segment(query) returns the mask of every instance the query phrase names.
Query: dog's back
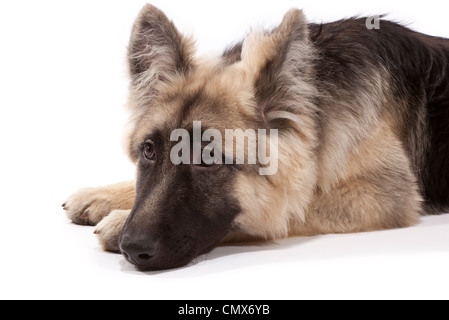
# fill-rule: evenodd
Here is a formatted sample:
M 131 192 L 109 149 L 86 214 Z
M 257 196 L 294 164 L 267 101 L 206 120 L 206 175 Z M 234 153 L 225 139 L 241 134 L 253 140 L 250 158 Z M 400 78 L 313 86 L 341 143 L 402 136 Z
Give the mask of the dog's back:
M 377 85 L 383 91 L 377 93 L 377 99 L 386 99 L 369 107 L 361 105 L 357 106 L 323 103 L 322 117 L 333 117 L 346 113 L 364 124 L 369 123 L 373 106 L 378 116 L 384 118 L 397 133 L 410 157 L 411 163 L 426 204 L 426 212 L 435 214 L 449 209 L 449 40 L 420 34 L 390 21 L 380 20 L 379 29 L 367 29 L 365 18 L 338 21 L 322 25 L 310 24 L 310 37 L 318 52 L 316 67 L 318 83 L 321 92 L 327 92 L 333 97 L 337 96 L 350 101 L 363 101 L 360 91 L 372 92 Z M 331 110 L 335 105 L 346 110 Z M 379 69 L 381 78 L 375 78 Z M 385 93 L 385 87 L 390 89 Z
M 449 44 L 446 40 L 419 34 L 392 22 L 381 20 L 377 28 L 370 28 L 366 18 L 345 20 L 321 25 L 309 24 L 301 10 L 293 9 L 287 12 L 279 26 L 270 32 L 254 30 L 241 42 L 216 59 L 196 58 L 192 39 L 182 35 L 161 10 L 146 4 L 135 21 L 128 49 L 129 72 L 131 77 L 129 107 L 131 115 L 126 142 L 128 154 L 137 167 L 137 182 L 81 191 L 73 196 L 63 205 L 69 217 L 76 223 L 100 224 L 96 230 L 106 250 L 121 251 L 129 261 L 146 270 L 180 267 L 223 241 L 282 238 L 287 236 L 370 231 L 412 226 L 419 221 L 420 214 L 441 212 L 449 209 L 449 80 Z M 276 168 L 272 175 L 262 175 L 259 170 L 269 163 L 232 160 L 243 159 L 234 148 L 214 148 L 212 162 L 196 161 L 195 152 L 204 156 L 210 145 L 195 144 L 189 135 L 201 136 L 201 128 L 208 128 L 203 134 L 214 132 L 214 143 L 229 131 L 270 133 L 269 150 Z M 239 143 L 247 148 L 248 159 L 250 141 L 257 141 L 249 135 Z M 256 145 L 266 150 L 266 135 Z M 183 160 L 178 162 L 180 146 Z

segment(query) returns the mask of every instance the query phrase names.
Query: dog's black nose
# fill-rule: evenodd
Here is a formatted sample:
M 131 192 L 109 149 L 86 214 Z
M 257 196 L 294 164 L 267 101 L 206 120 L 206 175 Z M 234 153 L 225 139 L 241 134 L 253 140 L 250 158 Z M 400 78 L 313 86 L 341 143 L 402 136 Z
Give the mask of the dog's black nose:
M 159 246 L 158 242 L 147 240 L 132 241 L 131 239 L 123 238 L 120 244 L 120 248 L 123 254 L 128 261 L 134 264 L 138 267 L 143 269 L 147 269 L 155 259 L 159 252 Z

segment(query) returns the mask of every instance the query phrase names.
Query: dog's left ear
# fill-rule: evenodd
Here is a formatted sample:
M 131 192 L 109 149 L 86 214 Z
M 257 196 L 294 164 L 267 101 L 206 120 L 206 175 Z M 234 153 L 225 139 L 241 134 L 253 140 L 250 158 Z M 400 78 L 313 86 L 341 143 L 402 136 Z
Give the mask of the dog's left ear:
M 306 103 L 308 99 L 307 95 L 311 96 L 314 89 L 309 80 L 313 64 L 313 50 L 309 35 L 309 28 L 302 10 L 292 9 L 285 15 L 281 24 L 271 32 L 252 32 L 244 41 L 241 54 L 241 63 L 247 78 L 251 81 L 255 91 L 259 110 L 258 112 L 267 126 L 272 119 L 282 116 L 292 119 L 291 112 L 296 113 L 292 108 L 293 104 L 297 108 Z
M 302 10 L 295 9 L 291 9 L 284 17 L 280 25 L 271 32 L 253 32 L 248 35 L 243 44 L 241 56 L 243 62 L 248 72 L 253 73 L 253 76 L 257 78 L 261 72 L 267 71 L 274 72 L 280 72 L 284 69 L 288 69 L 293 72 L 297 72 L 298 62 L 302 55 L 307 54 L 307 49 L 309 41 L 309 32 L 306 20 Z
M 147 90 L 154 90 L 154 87 L 161 81 L 165 81 L 174 74 L 187 72 L 191 66 L 194 53 L 194 41 L 182 35 L 162 11 L 151 5 L 147 4 L 141 11 L 135 22 L 131 35 L 128 51 L 128 62 L 132 83 L 136 86 L 143 87 Z

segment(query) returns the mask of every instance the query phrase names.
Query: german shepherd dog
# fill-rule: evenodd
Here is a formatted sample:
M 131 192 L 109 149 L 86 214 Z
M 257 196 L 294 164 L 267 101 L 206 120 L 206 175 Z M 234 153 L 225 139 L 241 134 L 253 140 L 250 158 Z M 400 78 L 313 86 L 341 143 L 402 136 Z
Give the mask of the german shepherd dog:
M 271 30 L 252 31 L 240 42 L 230 47 L 219 57 L 195 57 L 194 41 L 180 33 L 163 12 L 147 4 L 140 13 L 132 30 L 128 51 L 130 81 L 129 98 L 130 121 L 126 133 L 126 151 L 137 167 L 137 180 L 100 188 L 81 190 L 69 197 L 63 206 L 69 218 L 76 224 L 97 225 L 96 232 L 105 250 L 121 253 L 140 270 L 158 270 L 183 266 L 222 243 L 230 241 L 264 240 L 331 233 L 348 233 L 406 227 L 417 224 L 421 215 L 449 212 L 449 40 L 417 33 L 395 23 L 382 19 L 377 28 L 369 28 L 368 18 L 355 18 L 324 24 L 307 23 L 302 11 L 294 9 L 287 13 L 278 27 Z M 259 169 L 268 166 L 259 159 L 254 163 L 242 161 L 221 162 L 223 158 L 237 159 L 236 148 L 218 148 L 212 151 L 213 162 L 199 161 L 175 163 L 171 156 L 180 139 L 171 139 L 175 129 L 192 136 L 199 121 L 202 135 L 210 128 L 224 135 L 227 129 L 256 130 L 277 130 L 277 144 L 266 144 L 269 153 L 276 156 L 277 166 L 275 173 L 261 174 Z M 195 158 L 187 148 L 174 153 L 189 159 Z M 250 158 L 250 151 L 245 151 L 243 160 Z M 252 137 L 246 136 L 245 145 L 249 145 Z M 205 145 L 202 139 L 199 147 L 204 152 Z M 189 148 L 194 139 L 187 138 Z

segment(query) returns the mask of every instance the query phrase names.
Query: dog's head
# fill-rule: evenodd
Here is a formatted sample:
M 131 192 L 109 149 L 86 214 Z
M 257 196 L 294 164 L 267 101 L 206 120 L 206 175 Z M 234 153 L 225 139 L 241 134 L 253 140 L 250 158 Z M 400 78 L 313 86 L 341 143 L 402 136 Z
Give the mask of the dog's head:
M 210 250 L 226 237 L 239 232 L 255 237 L 268 238 L 286 235 L 291 219 L 301 219 L 302 206 L 310 196 L 307 186 L 313 178 L 313 168 L 309 164 L 314 141 L 312 104 L 313 86 L 307 82 L 312 51 L 308 38 L 308 29 L 301 11 L 293 10 L 288 13 L 279 27 L 270 32 L 255 32 L 216 59 L 194 57 L 194 41 L 182 35 L 163 13 L 151 5 L 146 5 L 134 24 L 128 51 L 128 60 L 131 79 L 129 103 L 131 118 L 126 147 L 132 160 L 137 164 L 136 202 L 121 234 L 120 248 L 127 259 L 142 269 L 163 269 L 183 266 L 199 255 Z M 290 188 L 302 193 L 301 201 L 289 199 Z M 267 151 L 268 159 L 258 156 L 261 150 Z M 227 130 L 234 130 L 235 137 L 229 136 Z M 238 145 L 245 145 L 240 153 Z M 262 174 L 264 168 L 272 171 Z

